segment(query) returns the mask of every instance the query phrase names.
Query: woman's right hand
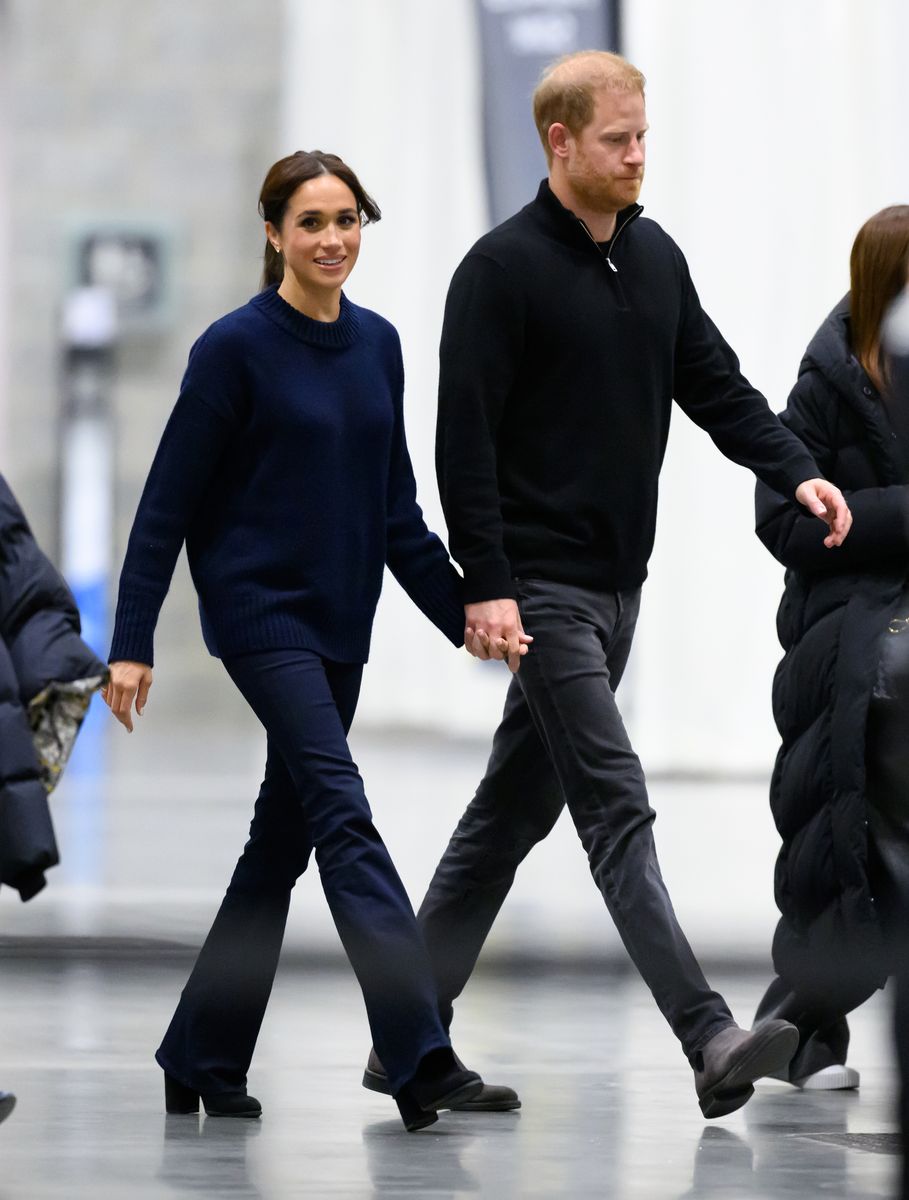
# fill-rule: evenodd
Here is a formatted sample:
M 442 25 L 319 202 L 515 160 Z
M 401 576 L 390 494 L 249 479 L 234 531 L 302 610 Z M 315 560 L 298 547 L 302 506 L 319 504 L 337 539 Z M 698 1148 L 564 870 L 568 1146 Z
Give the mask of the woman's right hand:
M 153 679 L 152 668 L 145 664 L 129 661 L 112 662 L 109 667 L 110 677 L 106 687 L 102 688 L 101 695 L 115 717 L 132 733 L 133 728 L 132 719 L 132 709 L 134 701 L 137 715 L 142 715 Z

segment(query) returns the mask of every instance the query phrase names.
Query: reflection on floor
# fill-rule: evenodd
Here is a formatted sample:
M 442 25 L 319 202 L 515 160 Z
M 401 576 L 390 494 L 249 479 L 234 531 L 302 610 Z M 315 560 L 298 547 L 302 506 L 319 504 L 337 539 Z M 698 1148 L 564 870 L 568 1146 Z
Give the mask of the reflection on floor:
M 434 1127 L 410 1136 L 402 1130 L 389 1100 L 359 1088 L 368 1043 L 362 1000 L 349 972 L 295 964 L 281 971 L 249 1082 L 265 1107 L 261 1122 L 164 1116 L 160 1073 L 151 1059 L 189 965 L 152 956 L 85 960 L 70 956 L 5 958 L 0 994 L 0 1086 L 18 1093 L 19 1107 L 0 1128 L 0 1200 L 135 1200 L 200 1197 L 234 1200 L 406 1197 L 422 1200 L 456 1200 L 461 1197 L 650 1200 L 837 1197 L 850 1200 L 891 1196 L 897 1162 L 887 996 L 878 996 L 855 1016 L 851 1060 L 862 1072 L 862 1088 L 856 1093 L 800 1093 L 780 1083 L 762 1082 L 753 1101 L 738 1113 L 706 1126 L 696 1105 L 690 1071 L 642 985 L 629 974 L 514 973 L 478 976 L 459 1004 L 455 1039 L 461 1056 L 491 1079 L 516 1085 L 525 1104 L 519 1114 L 444 1114 Z M 752 1012 L 764 980 L 742 973 L 713 976 L 742 1021 Z

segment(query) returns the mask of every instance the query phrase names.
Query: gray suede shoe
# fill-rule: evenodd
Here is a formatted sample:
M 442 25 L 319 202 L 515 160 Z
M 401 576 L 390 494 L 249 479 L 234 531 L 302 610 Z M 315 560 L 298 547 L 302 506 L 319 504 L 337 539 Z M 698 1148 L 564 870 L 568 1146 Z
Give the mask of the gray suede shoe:
M 511 1088 L 503 1085 L 491 1085 L 483 1083 L 481 1092 L 467 1100 L 447 1106 L 451 1111 L 466 1112 L 497 1112 L 518 1110 L 522 1105 L 517 1093 Z M 371 1049 L 362 1081 L 362 1087 L 382 1094 L 390 1095 L 387 1076 L 375 1050 Z M 459 1067 L 463 1065 L 455 1055 L 455 1060 Z
M 795 1026 L 783 1020 L 772 1020 L 763 1023 L 753 1031 L 746 1031 L 734 1024 L 718 1032 L 694 1058 L 693 1066 L 697 1096 L 704 1117 L 710 1119 L 727 1115 L 744 1105 L 753 1095 L 753 1083 L 756 1079 L 773 1074 L 786 1066 L 798 1047 L 799 1035 Z

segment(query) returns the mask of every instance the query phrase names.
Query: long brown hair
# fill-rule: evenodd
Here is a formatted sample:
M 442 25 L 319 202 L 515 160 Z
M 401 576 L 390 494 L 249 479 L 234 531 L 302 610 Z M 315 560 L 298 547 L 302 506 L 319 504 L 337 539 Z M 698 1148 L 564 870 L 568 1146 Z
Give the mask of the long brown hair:
M 355 198 L 358 215 L 362 225 L 380 220 L 381 214 L 379 207 L 363 187 L 353 170 L 338 156 L 318 150 L 298 151 L 275 162 L 267 173 L 260 192 L 258 211 L 263 220 L 280 228 L 290 199 L 301 185 L 321 175 L 328 174 L 336 176 L 349 187 Z M 283 258 L 266 237 L 261 284 L 261 290 L 282 281 L 284 270 Z
M 906 286 L 909 275 L 909 205 L 895 205 L 882 210 L 867 220 L 858 232 L 851 251 L 850 266 L 851 285 L 850 310 L 852 349 L 859 362 L 879 389 L 887 384 L 887 364 L 881 353 L 881 325 L 887 309 Z

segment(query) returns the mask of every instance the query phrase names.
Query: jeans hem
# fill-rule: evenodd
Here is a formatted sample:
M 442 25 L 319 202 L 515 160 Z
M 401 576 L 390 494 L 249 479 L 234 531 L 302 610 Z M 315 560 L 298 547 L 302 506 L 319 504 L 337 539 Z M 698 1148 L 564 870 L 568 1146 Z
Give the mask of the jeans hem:
M 708 1042 L 719 1033 L 726 1029 L 737 1025 L 736 1021 L 731 1016 L 727 1019 L 725 1018 L 716 1021 L 708 1027 L 707 1031 L 699 1037 L 691 1049 L 682 1049 L 688 1059 L 689 1059 L 704 1049 Z

